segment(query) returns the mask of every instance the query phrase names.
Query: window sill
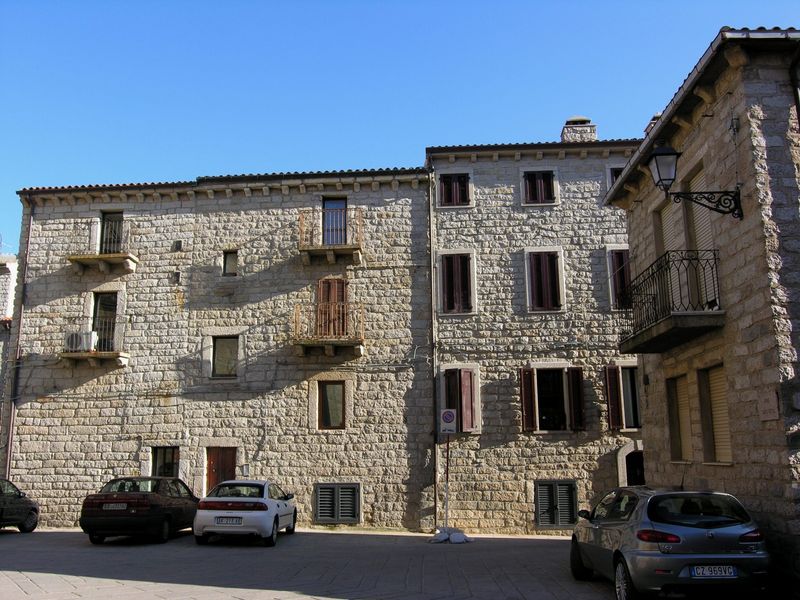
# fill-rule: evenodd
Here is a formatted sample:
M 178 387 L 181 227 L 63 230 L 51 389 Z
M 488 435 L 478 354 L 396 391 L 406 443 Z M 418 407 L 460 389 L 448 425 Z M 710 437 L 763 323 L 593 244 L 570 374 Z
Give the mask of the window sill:
M 730 467 L 734 466 L 734 462 L 724 462 L 710 461 L 701 463 L 705 466 L 713 466 Z
M 580 431 L 575 431 L 568 429 L 562 430 L 532 430 L 526 432 L 536 435 L 565 435 L 581 433 Z
M 561 203 L 558 201 L 553 201 L 555 202 L 541 203 L 521 202 L 521 206 L 526 207 L 535 207 L 533 208 L 542 207 L 552 207 L 557 206 Z
M 444 317 L 468 317 L 475 316 L 479 313 L 477 311 L 463 312 L 444 312 L 440 311 L 437 316 Z
M 670 464 L 679 465 L 691 465 L 693 461 L 687 460 L 670 460 Z
M 467 209 L 476 208 L 474 203 L 464 205 L 437 205 L 437 209 L 451 210 L 454 209 Z
M 528 308 L 528 315 L 535 315 L 558 314 L 562 314 L 567 312 L 565 308 L 556 309 L 552 310 L 537 310 Z
M 618 429 L 619 433 L 637 433 L 641 431 L 641 427 L 633 427 L 631 428 L 626 428 Z
M 237 383 L 239 380 L 238 376 L 213 376 L 209 377 L 209 382 L 222 383 Z

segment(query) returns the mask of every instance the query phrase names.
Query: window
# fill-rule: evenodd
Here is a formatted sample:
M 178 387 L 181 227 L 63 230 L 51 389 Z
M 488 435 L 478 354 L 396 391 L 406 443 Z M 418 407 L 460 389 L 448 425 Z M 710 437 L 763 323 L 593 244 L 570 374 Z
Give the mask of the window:
M 238 267 L 238 250 L 223 251 L 223 269 L 222 274 L 226 276 L 233 276 L 237 275 Z
M 703 430 L 704 452 L 704 461 L 709 462 L 733 462 L 732 445 L 727 398 L 727 388 L 724 369 L 721 365 L 713 368 L 698 371 L 698 380 Z
M 151 474 L 154 476 L 179 477 L 179 447 L 154 447 L 152 450 L 152 465 Z
M 238 358 L 238 346 L 239 340 L 238 336 L 221 336 L 213 338 L 213 347 L 212 368 L 211 377 L 236 377 L 236 373 Z
M 619 310 L 632 308 L 632 299 L 630 293 L 630 287 L 631 283 L 630 278 L 629 253 L 628 249 L 609 250 L 610 289 L 611 287 L 612 307 Z
M 467 206 L 470 204 L 469 189 L 469 174 L 444 174 L 440 175 L 439 184 L 439 192 L 440 206 Z
M 524 431 L 557 431 L 570 429 L 574 431 L 585 429 L 582 369 L 578 367 L 556 368 L 538 367 L 536 368 L 524 368 L 520 370 L 521 390 L 522 423 Z
M 561 310 L 562 306 L 561 295 L 561 282 L 559 274 L 559 251 L 534 251 L 528 253 L 529 307 L 531 311 L 550 311 Z
M 123 227 L 123 212 L 108 212 L 101 215 L 100 242 L 99 254 L 111 254 L 122 252 Z
M 346 199 L 340 198 L 323 198 L 322 225 L 323 245 L 342 245 L 347 243 L 347 230 L 346 223 L 347 203 Z
M 551 171 L 524 172 L 525 193 L 524 198 L 524 204 L 552 204 L 556 202 L 554 179 L 554 173 Z
M 686 376 L 666 380 L 669 423 L 669 433 L 671 454 L 672 460 L 690 461 L 692 457 L 691 420 L 689 409 L 688 386 Z
M 355 523 L 360 522 L 360 484 L 352 483 L 334 483 L 330 484 L 315 484 L 315 522 L 320 524 Z
M 637 428 L 641 427 L 639 408 L 639 397 L 637 379 L 637 368 L 632 366 L 628 367 L 611 365 L 606 367 L 606 393 L 608 409 L 609 428 L 613 430 L 631 428 Z
M 345 381 L 318 381 L 319 408 L 318 415 L 318 429 L 345 429 Z
M 478 393 L 477 370 L 469 368 L 448 368 L 443 371 L 444 397 L 444 408 L 452 409 L 457 411 L 458 431 L 463 433 L 478 431 L 480 427 L 480 411 Z
M 609 185 L 613 185 L 622 173 L 625 167 L 611 167 L 609 170 Z
M 577 519 L 577 501 L 576 486 L 574 481 L 537 481 L 534 488 L 536 524 L 542 526 L 562 527 L 574 524 Z
M 441 257 L 441 269 L 442 311 L 446 313 L 467 313 L 473 311 L 472 286 L 472 258 L 470 254 L 446 254 Z
M 118 349 L 115 343 L 115 336 L 117 309 L 117 292 L 98 292 L 94 294 L 94 304 L 92 326 L 92 331 L 97 332 L 97 338 L 96 347 L 92 349 L 101 352 L 112 352 Z

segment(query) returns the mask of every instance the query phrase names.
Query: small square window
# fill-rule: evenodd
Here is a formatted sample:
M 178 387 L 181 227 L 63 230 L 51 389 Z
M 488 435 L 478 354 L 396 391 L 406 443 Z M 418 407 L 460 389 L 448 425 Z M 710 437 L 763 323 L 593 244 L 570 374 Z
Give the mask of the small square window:
M 613 185 L 622 173 L 625 167 L 612 167 L 609 169 L 610 177 L 610 184 Z
M 152 476 L 178 477 L 179 469 L 179 447 L 152 447 L 152 467 L 151 472 Z
M 469 189 L 469 174 L 442 174 L 439 180 L 439 187 L 440 191 L 439 196 L 441 206 L 467 206 L 470 204 Z
M 319 429 L 345 429 L 345 381 L 318 381 L 319 413 L 318 425 Z
M 223 252 L 223 275 L 228 276 L 233 276 L 237 275 L 238 267 L 238 250 L 231 250 Z
M 577 502 L 576 485 L 574 481 L 537 481 L 534 488 L 536 521 L 537 525 L 549 527 L 566 527 L 575 523 L 577 519 Z
M 538 171 L 534 172 L 527 172 L 524 174 L 525 188 L 524 204 L 552 204 L 556 202 L 555 191 L 555 180 L 553 171 Z
M 238 360 L 238 346 L 239 340 L 238 336 L 222 336 L 213 338 L 212 377 L 236 377 L 236 373 Z
M 360 484 L 354 483 L 348 483 L 324 484 L 315 484 L 315 522 L 322 524 L 353 524 L 360 522 Z

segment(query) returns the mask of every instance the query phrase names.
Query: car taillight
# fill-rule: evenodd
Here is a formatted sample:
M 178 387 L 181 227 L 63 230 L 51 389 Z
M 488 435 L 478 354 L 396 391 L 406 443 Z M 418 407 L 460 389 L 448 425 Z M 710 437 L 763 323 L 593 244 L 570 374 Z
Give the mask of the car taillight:
M 759 529 L 755 529 L 740 536 L 739 540 L 740 542 L 749 543 L 760 542 L 764 540 L 764 537 L 762 533 Z
M 637 538 L 642 541 L 654 543 L 668 543 L 673 544 L 682 542 L 679 536 L 672 534 L 655 530 L 639 530 L 636 534 Z

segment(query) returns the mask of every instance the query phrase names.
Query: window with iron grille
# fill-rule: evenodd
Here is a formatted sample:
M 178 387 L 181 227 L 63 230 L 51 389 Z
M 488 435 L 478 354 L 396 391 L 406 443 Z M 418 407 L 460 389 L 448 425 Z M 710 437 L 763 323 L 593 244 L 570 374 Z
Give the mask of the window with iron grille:
M 108 254 L 119 253 L 122 251 L 123 231 L 123 212 L 105 212 L 101 215 L 100 238 L 100 246 L 99 250 L 100 254 Z
M 582 369 L 578 367 L 537 368 L 520 368 L 520 381 L 522 420 L 523 431 L 562 431 L 566 430 L 579 431 L 585 429 L 583 382 Z
M 524 204 L 552 204 L 556 202 L 555 187 L 555 180 L 553 171 L 537 171 L 533 172 L 525 172 L 524 177 L 525 187 Z
M 439 200 L 440 206 L 467 206 L 470 204 L 469 189 L 469 174 L 461 173 L 463 174 L 441 174 L 439 180 Z
M 151 474 L 154 476 L 178 477 L 179 467 L 179 447 L 152 447 L 152 465 Z
M 315 522 L 322 524 L 350 524 L 360 522 L 360 483 L 317 483 L 315 487 Z
M 535 486 L 535 520 L 537 525 L 549 527 L 564 527 L 574 524 L 577 519 L 577 502 L 576 485 L 574 481 L 536 481 Z

